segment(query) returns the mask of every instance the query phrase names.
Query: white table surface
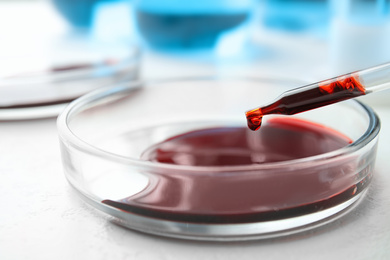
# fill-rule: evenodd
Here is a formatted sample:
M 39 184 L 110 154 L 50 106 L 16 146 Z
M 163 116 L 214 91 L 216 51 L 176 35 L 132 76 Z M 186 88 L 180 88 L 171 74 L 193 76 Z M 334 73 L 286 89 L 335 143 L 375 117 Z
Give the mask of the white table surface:
M 306 232 L 286 237 L 248 242 L 210 243 L 169 239 L 135 232 L 116 225 L 107 217 L 82 201 L 66 181 L 62 167 L 55 118 L 28 121 L 0 122 L 0 259 L 124 259 L 309 259 L 390 259 L 390 179 L 390 159 L 390 106 L 382 106 L 370 101 L 382 121 L 382 126 L 374 178 L 366 196 L 360 204 L 347 215 L 323 227 Z M 327 46 L 314 40 L 310 47 L 302 48 L 306 52 L 311 52 L 316 55 L 307 55 L 295 66 L 289 70 L 285 63 L 295 61 L 299 55 L 299 49 L 290 57 L 264 58 L 256 61 L 236 64 L 222 70 L 239 74 L 257 75 L 280 74 L 305 78 L 309 74 L 316 79 L 327 76 L 331 73 L 324 64 L 313 67 L 313 61 L 326 56 Z M 147 52 L 142 60 L 142 78 L 190 75 L 220 72 L 221 68 L 209 62 L 191 61 L 180 58 Z M 305 39 L 300 42 L 306 45 Z

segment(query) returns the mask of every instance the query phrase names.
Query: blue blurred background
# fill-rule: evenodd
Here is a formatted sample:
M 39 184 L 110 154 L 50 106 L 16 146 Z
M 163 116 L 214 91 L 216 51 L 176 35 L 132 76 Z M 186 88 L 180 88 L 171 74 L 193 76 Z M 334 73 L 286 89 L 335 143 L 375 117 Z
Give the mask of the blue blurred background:
M 389 10 L 390 0 L 211 0 L 77 0 L 16 0 L 8 1 L 0 0 L 0 4 L 21 2 L 20 6 L 36 3 L 50 7 L 54 16 L 63 22 L 64 35 L 81 35 L 89 41 L 123 44 L 136 44 L 142 49 L 145 57 L 143 71 L 144 76 L 180 76 L 195 73 L 219 73 L 252 75 L 265 74 L 273 74 L 315 80 L 363 68 L 390 61 L 390 19 Z M 25 17 L 25 27 L 34 25 L 44 15 L 30 12 L 30 18 Z M 59 22 L 40 21 L 48 26 Z M 36 26 L 35 33 L 43 29 Z M 7 22 L 0 21 L 6 29 Z M 4 21 L 4 14 L 0 14 Z
M 311 37 L 328 42 L 331 49 L 331 61 L 337 71 L 356 69 L 385 61 L 390 59 L 389 52 L 387 47 L 389 30 L 389 0 L 224 0 L 197 0 L 193 1 L 167 0 L 162 1 L 156 0 L 52 0 L 55 7 L 74 28 L 97 32 L 97 27 L 104 28 L 112 34 L 99 34 L 104 38 L 115 37 L 115 31 L 120 32 L 124 36 L 124 27 L 128 27 L 129 38 L 146 48 L 158 51 L 176 53 L 188 53 L 201 50 L 210 50 L 223 56 L 228 56 L 260 58 L 266 54 L 268 46 L 257 45 L 253 43 L 253 35 L 266 37 L 266 32 L 302 37 Z M 120 6 L 124 9 L 128 8 L 128 17 L 116 16 L 114 12 L 102 22 L 103 13 L 115 5 Z M 346 60 L 353 60 L 354 65 Z M 339 62 L 332 61 L 339 58 Z

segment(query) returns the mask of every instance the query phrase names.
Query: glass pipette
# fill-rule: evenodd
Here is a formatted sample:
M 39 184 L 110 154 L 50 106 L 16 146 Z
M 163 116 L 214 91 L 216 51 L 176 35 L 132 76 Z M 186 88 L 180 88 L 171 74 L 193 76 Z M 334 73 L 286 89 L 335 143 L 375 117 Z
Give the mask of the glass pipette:
M 250 110 L 246 112 L 247 123 L 249 128 L 254 131 L 260 128 L 263 116 L 271 114 L 277 114 L 290 115 L 321 107 L 327 105 L 360 96 L 376 92 L 390 88 L 390 63 L 381 65 L 358 71 L 339 76 L 316 83 L 311 84 L 284 92 L 277 100 L 267 105 Z

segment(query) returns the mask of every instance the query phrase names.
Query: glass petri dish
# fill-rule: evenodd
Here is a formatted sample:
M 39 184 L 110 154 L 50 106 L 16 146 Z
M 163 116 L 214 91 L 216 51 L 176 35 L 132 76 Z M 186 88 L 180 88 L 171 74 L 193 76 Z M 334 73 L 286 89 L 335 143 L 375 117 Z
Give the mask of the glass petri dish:
M 0 74 L 0 120 L 18 120 L 33 119 L 57 116 L 69 102 L 95 89 L 123 81 L 133 80 L 138 78 L 139 58 L 140 54 L 139 49 L 135 46 L 122 46 L 121 51 L 113 52 L 101 47 L 91 46 L 92 44 L 66 41 L 56 50 L 41 56 L 36 55 L 28 58 L 28 62 L 19 61 L 23 64 L 11 69 L 5 74 Z M 16 57 L 11 61 L 18 61 Z
M 197 240 L 224 241 L 248 240 L 274 237 L 303 231 L 323 225 L 349 212 L 363 197 L 372 178 L 380 125 L 379 119 L 372 109 L 355 100 L 346 101 L 292 116 L 271 116 L 266 118 L 263 127 L 275 120 L 286 119 L 307 122 L 349 138 L 349 143 L 331 151 L 299 158 L 231 165 L 210 165 L 176 164 L 147 160 L 143 157 L 152 147 L 190 133 L 197 133 L 203 129 L 246 129 L 245 111 L 249 109 L 268 102 L 286 90 L 301 84 L 290 80 L 258 78 L 189 78 L 148 82 L 134 82 L 98 90 L 73 101 L 58 118 L 58 126 L 64 170 L 68 181 L 88 203 L 112 217 L 112 220 L 130 229 L 163 236 Z M 309 142 L 295 143 L 291 151 L 296 154 L 306 146 L 320 146 L 317 138 Z M 245 142 L 251 145 L 266 143 L 268 138 L 260 140 L 252 137 L 259 134 L 261 130 L 251 133 Z M 289 143 L 290 137 L 277 134 L 276 140 Z M 220 135 L 216 135 L 204 143 L 213 143 Z

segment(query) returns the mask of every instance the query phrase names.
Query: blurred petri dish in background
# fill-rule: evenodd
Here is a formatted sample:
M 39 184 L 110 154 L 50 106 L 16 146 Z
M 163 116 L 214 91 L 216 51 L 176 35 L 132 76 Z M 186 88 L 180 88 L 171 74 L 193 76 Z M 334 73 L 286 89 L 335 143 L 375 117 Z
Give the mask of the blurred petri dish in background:
M 70 38 L 64 39 L 56 39 L 50 47 L 43 52 L 39 52 L 25 57 L 7 57 L 11 61 L 7 72 L 0 73 L 0 120 L 18 120 L 42 118 L 57 116 L 67 103 L 95 89 L 123 81 L 130 81 L 138 78 L 140 51 L 135 45 L 115 46 L 104 44 L 95 43 L 84 38 Z

